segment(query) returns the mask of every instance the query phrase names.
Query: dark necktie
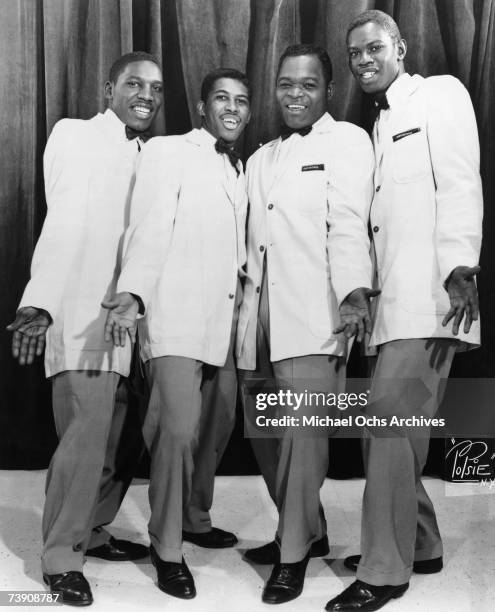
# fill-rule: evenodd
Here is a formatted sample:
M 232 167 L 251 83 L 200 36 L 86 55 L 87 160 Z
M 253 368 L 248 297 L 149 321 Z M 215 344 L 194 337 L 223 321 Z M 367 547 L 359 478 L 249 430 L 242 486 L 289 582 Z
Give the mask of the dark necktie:
M 238 177 L 239 175 L 239 170 L 237 166 L 237 163 L 240 158 L 240 156 L 224 139 L 220 138 L 215 142 L 215 150 L 220 154 L 226 154 L 232 166 L 236 171 Z
M 303 137 L 310 133 L 312 130 L 312 125 L 308 126 L 296 129 L 297 128 L 291 128 L 286 125 L 281 126 L 281 140 L 285 140 L 295 133 L 299 134 Z

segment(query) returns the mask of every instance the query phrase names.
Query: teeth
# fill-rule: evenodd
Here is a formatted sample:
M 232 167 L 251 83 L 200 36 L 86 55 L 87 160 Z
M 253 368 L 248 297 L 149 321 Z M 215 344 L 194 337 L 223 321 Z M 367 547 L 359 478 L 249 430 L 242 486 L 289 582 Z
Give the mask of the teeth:
M 303 105 L 299 105 L 292 104 L 288 105 L 288 108 L 292 110 L 302 110 L 306 107 Z
M 228 129 L 236 129 L 238 125 L 239 122 L 235 119 L 230 117 L 226 117 L 222 118 L 223 125 Z
M 136 106 L 135 105 L 134 110 L 137 114 L 141 114 L 147 116 L 151 113 L 151 110 L 149 108 L 140 106 Z
M 374 76 L 375 72 L 371 71 L 373 72 L 366 72 L 361 74 L 361 78 L 368 79 Z

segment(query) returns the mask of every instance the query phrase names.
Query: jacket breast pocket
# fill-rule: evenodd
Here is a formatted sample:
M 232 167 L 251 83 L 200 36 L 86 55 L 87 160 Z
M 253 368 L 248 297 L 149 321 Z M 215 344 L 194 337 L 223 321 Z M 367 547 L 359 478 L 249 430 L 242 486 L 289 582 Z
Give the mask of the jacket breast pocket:
M 297 204 L 298 212 L 305 215 L 326 214 L 327 208 L 327 195 L 329 180 L 328 174 L 326 170 L 315 169 L 300 172 L 294 194 L 297 194 Z
M 432 171 L 427 137 L 426 133 L 426 129 L 423 125 L 421 128 L 413 128 L 398 132 L 392 136 L 392 144 L 390 145 L 393 163 L 393 177 L 396 182 L 401 183 L 407 183 L 417 181 Z

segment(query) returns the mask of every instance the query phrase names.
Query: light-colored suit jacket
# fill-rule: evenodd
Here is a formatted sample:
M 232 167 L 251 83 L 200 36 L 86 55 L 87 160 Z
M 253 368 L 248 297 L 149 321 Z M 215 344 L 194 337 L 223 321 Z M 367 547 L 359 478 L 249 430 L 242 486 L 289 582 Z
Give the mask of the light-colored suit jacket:
M 379 297 L 371 344 L 377 345 L 397 339 L 440 337 L 452 337 L 452 322 L 442 328 L 441 321 L 449 309 L 449 299 L 443 284 L 454 268 L 460 265 L 473 266 L 478 263 L 481 239 L 482 207 L 482 192 L 479 171 L 479 148 L 475 118 L 468 92 L 458 80 L 451 76 L 438 76 L 425 79 L 418 75 L 403 74 L 395 81 L 386 93 L 391 109 L 381 112 L 373 134 L 376 158 L 375 193 L 371 210 L 371 222 L 377 261 L 377 283 L 382 292 Z M 476 345 L 480 342 L 479 320 L 467 335 L 460 331 L 458 339 Z
M 132 220 L 129 228 L 122 271 L 118 284 L 118 291 L 127 291 L 140 296 L 146 308 L 146 317 L 140 323 L 140 337 L 142 344 L 142 355 L 145 360 L 170 355 L 187 357 L 218 366 L 225 364 L 230 338 L 238 277 L 245 262 L 245 231 L 247 204 L 244 175 L 239 161 L 239 178 L 225 155 L 218 154 L 214 148 L 215 138 L 205 130 L 194 129 L 186 135 L 154 138 L 146 144 L 138 163 L 132 202 Z
M 127 376 L 130 365 L 130 346 L 116 348 L 104 341 L 103 334 L 107 311 L 101 307 L 102 300 L 114 294 L 119 271 L 123 235 L 129 219 L 130 192 L 138 146 L 137 140 L 127 141 L 125 127 L 111 109 L 88 120 L 63 119 L 56 124 L 47 143 L 44 158 L 44 174 L 48 212 L 33 257 L 30 280 L 18 307 L 33 306 L 46 309 L 54 320 L 48 331 L 44 365 L 48 377 L 65 370 L 91 370 L 112 371 Z
M 337 122 L 326 112 L 313 126 L 312 132 L 303 137 L 297 134 L 282 142 L 280 138 L 269 143 L 253 154 L 247 164 L 247 181 L 250 206 L 247 245 L 247 276 L 237 332 L 237 354 L 239 368 L 255 369 L 257 316 L 265 252 L 269 292 L 271 361 L 312 354 L 345 355 L 346 339 L 331 332 L 339 324 L 338 305 L 355 287 L 371 287 L 371 270 L 367 224 L 372 193 L 373 151 L 369 137 L 363 130 L 347 122 Z

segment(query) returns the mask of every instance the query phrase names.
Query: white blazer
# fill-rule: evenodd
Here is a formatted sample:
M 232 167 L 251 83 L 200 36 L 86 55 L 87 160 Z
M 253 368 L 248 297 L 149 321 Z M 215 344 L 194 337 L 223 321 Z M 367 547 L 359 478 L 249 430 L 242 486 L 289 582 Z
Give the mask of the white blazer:
M 363 130 L 347 122 L 337 122 L 326 112 L 313 126 L 312 132 L 303 137 L 297 134 L 284 141 L 279 138 L 267 144 L 252 155 L 247 164 L 247 181 L 250 206 L 247 243 L 247 276 L 237 332 L 237 354 L 239 368 L 254 369 L 256 364 L 256 336 L 258 305 L 263 272 L 263 260 L 266 252 L 269 293 L 271 361 L 312 354 L 345 355 L 346 343 L 341 334 L 337 336 L 331 332 L 339 324 L 338 305 L 355 287 L 371 287 L 371 269 L 367 224 L 372 194 L 373 152 L 370 139 Z
M 186 135 L 155 138 L 148 142 L 138 162 L 136 180 L 132 201 L 132 220 L 129 228 L 122 272 L 118 284 L 118 291 L 127 291 L 140 296 L 146 308 L 146 318 L 140 321 L 140 337 L 142 344 L 142 355 L 145 360 L 170 355 L 188 357 L 219 366 L 225 363 L 228 351 L 238 277 L 241 268 L 245 263 L 245 229 L 247 206 L 244 175 L 239 161 L 239 178 L 225 155 L 218 154 L 214 148 L 215 138 L 205 130 L 194 129 Z
M 451 321 L 445 329 L 440 322 L 449 310 L 449 299 L 443 284 L 453 269 L 458 265 L 473 266 L 478 263 L 481 239 L 482 209 L 482 191 L 479 170 L 479 147 L 475 117 L 468 92 L 458 80 L 451 76 L 438 76 L 425 79 L 418 75 L 403 74 L 386 91 L 391 110 L 381 111 L 373 136 L 376 158 L 375 191 L 371 212 L 371 222 L 377 261 L 377 283 L 382 292 L 379 296 L 371 344 L 377 345 L 397 339 L 440 337 L 453 338 Z M 479 321 L 474 323 L 468 335 L 461 330 L 457 338 L 471 344 L 480 344 Z
M 129 217 L 129 195 L 138 148 L 137 140 L 127 141 L 125 127 L 111 109 L 88 120 L 63 119 L 56 124 L 49 138 L 44 155 L 44 174 L 48 212 L 34 254 L 31 269 L 31 277 L 18 307 L 33 306 L 48 310 L 54 322 L 48 329 L 45 356 L 46 376 L 52 376 L 64 370 L 90 370 L 113 371 L 126 376 L 129 372 L 131 352 L 130 346 L 116 348 L 104 341 L 103 335 L 107 311 L 101 307 L 101 301 L 114 293 L 118 276 L 123 236 Z

